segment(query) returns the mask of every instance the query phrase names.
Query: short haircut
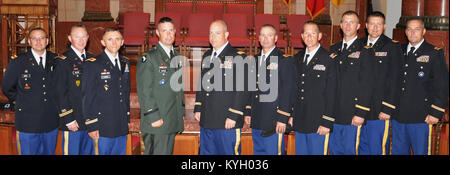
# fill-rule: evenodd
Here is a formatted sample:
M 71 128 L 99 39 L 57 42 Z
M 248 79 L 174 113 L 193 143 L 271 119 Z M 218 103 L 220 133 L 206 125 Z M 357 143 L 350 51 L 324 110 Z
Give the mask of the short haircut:
M 385 24 L 385 19 L 386 21 L 385 16 L 382 12 L 378 11 L 376 11 L 371 13 L 367 16 L 367 19 L 366 23 L 368 23 L 370 17 L 379 17 L 383 19 L 383 23 Z
M 226 33 L 227 31 L 228 33 L 228 28 L 226 22 L 223 20 L 216 20 L 214 21 L 210 24 L 216 23 L 220 23 L 223 27 Z
M 44 32 L 46 37 L 48 37 L 47 34 L 47 32 L 45 31 L 46 30 L 40 27 L 34 27 L 36 28 L 32 28 L 29 32 L 28 35 L 32 35 L 30 34 L 34 31 L 40 31 Z
M 262 28 L 268 27 L 272 29 L 275 33 L 276 35 L 277 33 L 277 31 L 274 25 L 270 24 L 265 24 L 261 27 L 260 31 Z
M 79 28 L 83 28 L 87 33 L 87 29 L 85 25 L 81 24 L 75 24 L 77 25 L 73 25 L 71 28 L 69 35 L 71 34 L 74 29 Z
M 160 18 L 160 20 L 158 21 L 158 25 L 162 23 L 164 23 L 168 22 L 174 24 L 172 19 L 168 17 L 164 17 Z
M 344 16 L 355 15 L 357 18 L 359 22 L 359 17 L 358 13 L 352 10 L 350 10 L 345 12 L 344 12 L 342 16 L 341 17 L 341 21 L 342 23 L 342 19 Z
M 420 16 L 415 16 L 408 18 L 406 22 L 406 26 L 410 21 L 420 21 L 422 25 L 423 28 L 425 28 L 425 24 L 423 20 Z
M 304 32 L 304 27 L 307 25 L 315 25 L 317 28 L 320 34 L 320 28 L 318 23 L 311 20 L 309 21 L 308 21 L 304 23 L 302 28 Z
M 112 28 L 106 28 L 102 36 L 103 38 L 107 32 L 118 32 L 123 36 L 119 29 L 114 27 L 110 27 Z

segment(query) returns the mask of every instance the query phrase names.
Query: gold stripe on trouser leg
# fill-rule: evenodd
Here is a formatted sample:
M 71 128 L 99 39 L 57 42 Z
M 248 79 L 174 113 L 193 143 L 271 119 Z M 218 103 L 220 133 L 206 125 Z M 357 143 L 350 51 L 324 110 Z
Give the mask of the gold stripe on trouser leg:
M 389 134 L 389 127 L 390 123 L 389 125 L 390 121 L 389 120 L 385 120 L 385 126 L 383 138 L 382 143 L 382 155 L 386 155 L 386 145 Z
M 356 149 L 355 147 L 356 152 L 355 152 L 357 156 L 359 153 L 358 149 L 359 147 L 360 137 L 361 127 L 363 125 L 360 125 L 360 127 L 359 125 L 357 129 L 356 144 Z
M 68 144 L 69 140 L 69 131 L 64 131 L 64 155 L 68 155 L 68 146 L 69 142 Z
M 323 155 L 327 155 L 328 153 L 328 147 L 329 137 L 329 133 L 325 135 L 324 148 L 324 150 Z
M 18 155 L 21 155 L 21 149 L 19 135 L 19 131 L 16 131 L 16 140 L 18 149 L 17 152 L 18 150 Z
M 278 155 L 282 155 L 281 149 L 282 143 L 283 134 L 278 134 Z
M 236 129 L 236 136 L 235 151 L 235 155 L 239 155 L 239 150 L 238 150 L 240 143 L 241 138 L 240 137 L 240 129 L 238 129 L 240 128 Z
M 432 149 L 431 151 L 432 142 L 432 128 L 433 128 L 432 124 L 429 124 L 429 128 L 428 139 L 428 155 L 432 155 L 431 154 Z
M 95 144 L 95 155 L 99 155 L 98 144 L 98 139 L 96 139 L 94 140 Z

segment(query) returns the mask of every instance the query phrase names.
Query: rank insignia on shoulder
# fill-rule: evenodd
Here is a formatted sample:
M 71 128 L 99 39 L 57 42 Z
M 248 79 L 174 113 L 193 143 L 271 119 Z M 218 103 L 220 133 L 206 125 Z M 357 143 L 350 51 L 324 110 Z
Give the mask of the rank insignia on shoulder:
M 95 58 L 90 58 L 85 61 L 88 61 L 92 62 L 96 60 Z
M 145 56 L 149 53 L 145 52 L 141 54 L 143 55 L 141 56 Z
M 63 60 L 65 60 L 67 57 L 63 55 L 59 54 L 57 57 Z
M 241 51 L 239 51 L 236 53 L 240 55 L 245 54 L 245 52 Z
M 286 54 L 284 54 L 283 57 L 290 57 L 292 55 Z
M 398 43 L 400 42 L 396 40 L 392 40 L 393 43 Z
M 437 50 L 441 50 L 441 48 L 440 47 L 436 47 L 433 49 Z
M 16 59 L 18 56 L 15 54 L 11 56 L 11 59 Z
M 333 59 L 338 55 L 335 53 L 333 53 L 329 56 Z

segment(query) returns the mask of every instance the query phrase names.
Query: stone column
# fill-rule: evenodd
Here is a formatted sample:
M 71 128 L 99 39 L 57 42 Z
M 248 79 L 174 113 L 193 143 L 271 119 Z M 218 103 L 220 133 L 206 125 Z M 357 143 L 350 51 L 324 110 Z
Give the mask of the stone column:
M 82 19 L 82 21 L 113 21 L 110 10 L 110 0 L 85 0 L 85 9 L 84 16 Z
M 448 31 L 449 27 L 449 0 L 426 0 L 424 6 L 424 21 L 428 30 L 444 30 Z
M 414 16 L 424 16 L 424 7 L 425 1 L 423 0 L 402 0 L 402 15 L 400 19 L 398 24 L 397 24 L 396 28 L 404 28 L 406 27 L 406 23 L 408 19 Z

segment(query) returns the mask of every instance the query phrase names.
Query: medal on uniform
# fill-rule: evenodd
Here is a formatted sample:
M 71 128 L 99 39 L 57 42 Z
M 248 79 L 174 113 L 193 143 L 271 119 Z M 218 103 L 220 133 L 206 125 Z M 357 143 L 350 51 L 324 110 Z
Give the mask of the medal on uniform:
M 425 56 L 421 56 L 416 59 L 417 62 L 428 63 L 430 58 L 428 55 L 423 55 Z
M 424 72 L 422 71 L 418 73 L 418 76 L 422 78 L 424 77 Z
M 80 80 L 76 80 L 76 82 L 75 82 L 77 87 L 79 87 L 80 83 L 81 83 Z
M 278 64 L 273 62 L 269 64 L 266 69 L 271 70 L 277 70 L 278 66 Z
M 163 78 L 160 82 L 160 85 L 164 85 L 165 84 L 165 80 Z
M 354 52 L 347 57 L 351 58 L 359 58 L 360 54 L 360 51 L 356 51 L 358 52 Z
M 28 90 L 31 89 L 29 85 L 26 83 L 24 89 Z
M 161 66 L 159 68 L 159 72 L 162 73 L 166 73 L 167 71 L 167 66 L 164 65 L 164 63 L 161 63 Z
M 319 64 L 318 64 L 314 66 L 313 69 L 314 70 L 321 71 L 325 71 L 326 70 L 326 66 Z
M 109 87 L 109 85 L 105 84 L 104 87 L 105 91 L 107 91 Z
M 103 80 L 107 79 L 111 79 L 111 75 L 109 71 L 108 73 L 105 68 L 103 73 L 102 71 L 101 74 L 101 79 Z

